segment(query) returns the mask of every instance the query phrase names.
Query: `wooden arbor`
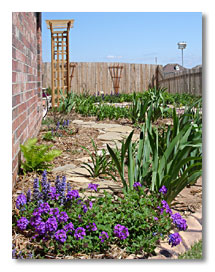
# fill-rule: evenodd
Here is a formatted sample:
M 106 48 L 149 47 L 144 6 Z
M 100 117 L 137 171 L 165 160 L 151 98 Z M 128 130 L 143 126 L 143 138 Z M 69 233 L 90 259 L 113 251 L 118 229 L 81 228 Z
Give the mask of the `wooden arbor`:
M 115 66 L 110 66 L 109 69 L 110 73 L 113 83 L 114 90 L 115 94 L 118 94 L 119 92 L 119 87 L 120 79 L 122 74 L 123 66 L 117 65 L 113 65 Z
M 63 94 L 67 93 L 68 94 L 70 90 L 70 74 L 69 51 L 69 31 L 73 26 L 74 20 L 46 20 L 47 27 L 51 32 L 51 70 L 52 92 L 52 107 L 58 106 L 60 99 L 60 90 L 62 90 Z

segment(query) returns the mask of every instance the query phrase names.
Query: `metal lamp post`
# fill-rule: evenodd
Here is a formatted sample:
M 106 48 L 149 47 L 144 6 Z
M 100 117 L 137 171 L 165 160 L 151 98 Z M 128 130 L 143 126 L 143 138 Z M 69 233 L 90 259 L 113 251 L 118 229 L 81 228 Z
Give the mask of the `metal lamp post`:
M 185 49 L 187 45 L 187 43 L 185 42 L 178 42 L 178 49 L 181 49 L 182 53 L 182 68 L 183 66 L 183 49 Z

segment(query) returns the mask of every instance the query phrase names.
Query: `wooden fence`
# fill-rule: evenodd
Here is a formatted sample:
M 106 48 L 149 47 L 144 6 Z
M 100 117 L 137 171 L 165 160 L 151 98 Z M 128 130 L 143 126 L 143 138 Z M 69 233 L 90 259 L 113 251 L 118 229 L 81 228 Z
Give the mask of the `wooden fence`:
M 113 84 L 110 73 L 108 67 L 117 63 L 90 63 L 78 62 L 80 63 L 76 63 L 71 84 L 71 89 L 76 93 L 80 93 L 87 92 L 90 94 L 92 94 L 103 91 L 105 95 L 106 94 L 114 93 Z M 146 90 L 156 85 L 156 76 L 158 66 L 161 70 L 163 66 L 159 66 L 150 64 L 138 64 L 118 63 L 116 64 L 122 65 L 123 67 L 122 73 L 119 86 L 119 93 L 130 93 L 134 91 L 139 92 Z M 51 64 L 46 62 L 47 63 L 43 63 L 42 71 L 43 79 L 43 88 L 51 87 Z
M 190 69 L 173 73 L 165 74 L 163 72 L 161 68 L 159 67 L 157 71 L 157 86 L 167 88 L 167 91 L 171 93 L 185 93 L 192 94 L 197 96 L 201 96 L 202 94 L 202 67 Z
M 143 91 L 155 86 L 167 88 L 167 91 L 171 93 L 187 93 L 202 96 L 202 68 L 200 67 L 167 74 L 163 73 L 163 66 L 159 65 L 145 64 L 139 64 L 117 63 L 118 64 L 123 66 L 122 74 L 119 86 L 119 93 L 130 93 L 134 91 L 139 92 Z M 76 93 L 88 92 L 90 95 L 102 91 L 106 94 L 114 93 L 113 84 L 110 73 L 108 68 L 116 63 L 90 63 L 78 62 L 75 67 L 71 84 L 71 89 Z M 51 64 L 46 62 L 42 65 L 43 88 L 51 87 Z

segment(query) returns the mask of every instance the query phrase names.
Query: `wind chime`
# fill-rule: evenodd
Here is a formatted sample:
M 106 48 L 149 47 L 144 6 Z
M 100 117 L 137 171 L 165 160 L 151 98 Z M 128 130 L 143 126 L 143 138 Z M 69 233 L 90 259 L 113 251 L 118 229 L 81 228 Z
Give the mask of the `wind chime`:
M 51 32 L 51 71 L 52 93 L 52 108 L 59 106 L 60 98 L 60 89 L 64 95 L 70 93 L 71 83 L 70 69 L 69 56 L 69 31 L 73 26 L 74 20 L 46 20 L 47 27 Z
M 123 66 L 117 65 L 112 65 L 114 66 L 109 66 L 109 69 L 110 73 L 113 83 L 114 92 L 115 94 L 119 94 L 119 87 L 120 79 L 122 74 Z

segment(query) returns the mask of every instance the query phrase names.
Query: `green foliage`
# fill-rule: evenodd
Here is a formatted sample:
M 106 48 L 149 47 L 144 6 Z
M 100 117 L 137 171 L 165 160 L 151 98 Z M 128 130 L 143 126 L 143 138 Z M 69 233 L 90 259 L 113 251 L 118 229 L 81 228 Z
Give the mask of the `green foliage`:
M 202 240 L 199 240 L 201 241 L 195 243 L 190 249 L 183 254 L 180 254 L 178 257 L 178 259 L 202 259 Z
M 82 167 L 88 170 L 88 171 L 92 177 L 97 177 L 101 175 L 108 175 L 115 179 L 115 178 L 112 174 L 115 170 L 115 169 L 111 161 L 110 162 L 110 157 L 107 153 L 106 150 L 102 149 L 99 153 L 97 146 L 93 140 L 92 138 L 91 140 L 94 151 L 92 152 L 88 149 L 86 147 L 82 146 L 83 149 L 87 151 L 90 156 L 92 163 L 82 163 L 84 164 Z
M 70 113 L 73 108 L 74 108 L 75 104 L 75 94 L 72 92 L 68 93 L 67 96 L 64 96 L 62 90 L 60 90 L 61 97 L 60 99 L 60 103 L 58 109 L 59 112 Z
M 48 258 L 45 256 L 70 256 L 77 253 L 94 254 L 108 253 L 112 245 L 116 245 L 128 253 L 149 255 L 153 254 L 159 240 L 163 240 L 167 238 L 173 226 L 170 214 L 165 211 L 161 214 L 160 210 L 157 207 L 161 205 L 162 196 L 159 194 L 149 193 L 145 192 L 145 188 L 142 187 L 137 190 L 131 191 L 122 198 L 115 199 L 111 194 L 104 192 L 104 196 L 100 197 L 96 196 L 88 197 L 81 197 L 68 201 L 61 205 L 62 202 L 48 201 L 51 208 L 58 208 L 60 212 L 66 212 L 70 220 L 65 223 L 59 223 L 58 229 L 63 229 L 65 225 L 70 222 L 74 225 L 74 229 L 82 227 L 86 230 L 86 235 L 80 240 L 76 240 L 74 236 L 74 231 L 67 232 L 67 238 L 65 242 L 61 243 L 55 240 L 54 236 L 47 236 L 48 239 L 43 240 L 39 237 L 28 245 L 29 250 L 35 259 Z M 33 212 L 38 206 L 34 200 L 25 205 L 25 209 L 20 210 L 19 215 L 14 214 L 13 219 L 13 225 L 17 232 L 20 232 L 16 226 L 17 219 L 24 217 L 30 220 Z M 129 236 L 125 239 L 121 240 L 114 235 L 114 228 L 118 223 L 128 228 Z M 108 239 L 103 242 L 98 238 L 102 231 L 108 233 Z M 81 203 L 86 203 L 92 202 L 92 207 L 84 212 Z M 29 225 L 28 229 L 23 232 L 23 235 L 33 235 L 33 228 Z M 90 223 L 94 223 L 98 229 L 92 231 L 85 227 Z M 51 216 L 47 213 L 43 213 L 41 217 L 44 222 Z M 154 217 L 157 217 L 157 221 L 155 221 Z
M 140 182 L 146 185 L 153 191 L 158 191 L 164 184 L 168 190 L 166 197 L 167 202 L 169 203 L 183 190 L 186 185 L 195 183 L 198 178 L 202 175 L 202 133 L 199 119 L 197 117 L 191 121 L 190 109 L 181 117 L 176 116 L 175 109 L 174 112 L 173 126 L 168 126 L 168 129 L 161 132 L 156 128 L 152 126 L 151 120 L 152 106 L 148 113 L 146 123 L 142 126 L 142 130 L 140 134 L 139 144 L 137 149 L 134 153 L 131 138 L 132 140 L 133 130 L 122 145 L 121 152 L 121 160 L 117 157 L 115 152 L 107 145 L 108 150 L 115 164 L 122 181 L 125 192 L 128 191 L 128 186 L 124 174 L 125 161 L 126 151 L 128 154 L 128 180 L 129 188 L 132 189 L 134 182 Z
M 53 137 L 52 132 L 48 131 L 50 132 L 48 132 L 44 134 L 42 139 L 46 141 L 53 141 L 54 139 L 54 135 Z
M 51 165 L 50 163 L 53 159 L 61 154 L 61 151 L 56 149 L 51 149 L 52 145 L 37 145 L 37 138 L 30 138 L 24 145 L 20 145 L 20 148 L 23 154 L 25 161 L 21 161 L 21 168 L 23 169 L 24 173 L 32 171 L 42 171 L 46 169 L 48 170 Z

